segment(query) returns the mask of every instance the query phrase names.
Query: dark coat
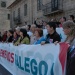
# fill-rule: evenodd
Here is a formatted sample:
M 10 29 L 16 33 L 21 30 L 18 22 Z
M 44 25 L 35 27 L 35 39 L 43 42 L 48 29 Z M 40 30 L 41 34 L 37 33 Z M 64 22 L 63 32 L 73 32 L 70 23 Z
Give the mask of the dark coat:
M 67 60 L 66 71 L 66 75 L 75 75 L 75 47 L 71 53 L 70 48 L 67 55 Z
M 7 38 L 6 42 L 12 42 L 13 40 L 13 36 L 9 36 L 11 37 Z
M 75 39 L 73 40 L 72 41 L 70 45 L 70 47 L 67 54 L 67 58 L 66 71 L 66 75 L 75 75 Z

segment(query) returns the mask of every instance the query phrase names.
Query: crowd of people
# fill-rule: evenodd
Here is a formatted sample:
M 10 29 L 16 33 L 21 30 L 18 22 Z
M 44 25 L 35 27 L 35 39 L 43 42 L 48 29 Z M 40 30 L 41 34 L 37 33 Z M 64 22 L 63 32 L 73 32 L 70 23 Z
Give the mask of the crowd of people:
M 4 32 L 2 36 L 0 36 L 0 40 L 1 42 L 10 43 L 12 42 L 15 46 L 17 46 L 21 44 L 25 44 L 29 45 L 27 44 L 35 45 L 39 44 L 43 45 L 49 43 L 47 44 L 54 43 L 56 44 L 61 42 L 61 40 L 60 35 L 56 32 L 56 28 L 58 27 L 62 27 L 64 32 L 67 37 L 64 42 L 68 43 L 70 46 L 70 47 L 67 54 L 67 60 L 66 64 L 67 62 L 66 69 L 66 75 L 75 75 L 75 69 L 74 71 L 75 67 L 75 52 L 74 54 L 75 50 L 75 23 L 74 16 L 72 15 L 70 15 L 70 18 L 67 22 L 66 17 L 62 17 L 59 22 L 54 22 L 56 21 L 52 20 L 49 22 L 47 22 L 43 21 L 39 24 L 38 25 L 36 21 L 33 22 L 35 23 L 31 25 L 27 25 L 23 27 L 18 27 L 13 30 L 9 30 Z M 47 33 L 46 36 L 44 36 L 43 29 L 47 29 Z
M 17 46 L 21 44 L 42 44 L 49 43 L 53 43 L 57 41 L 60 42 L 61 40 L 60 36 L 56 31 L 56 23 L 54 22 L 49 22 L 46 24 L 46 28 L 48 33 L 45 38 L 44 34 L 43 36 L 43 29 L 42 28 L 38 28 L 35 24 L 30 25 L 32 26 L 29 25 L 24 28 L 22 27 L 23 28 L 19 28 L 19 27 L 13 30 L 9 30 L 4 32 L 3 36 L 1 38 L 1 42 L 10 43 L 11 42 L 15 45 Z

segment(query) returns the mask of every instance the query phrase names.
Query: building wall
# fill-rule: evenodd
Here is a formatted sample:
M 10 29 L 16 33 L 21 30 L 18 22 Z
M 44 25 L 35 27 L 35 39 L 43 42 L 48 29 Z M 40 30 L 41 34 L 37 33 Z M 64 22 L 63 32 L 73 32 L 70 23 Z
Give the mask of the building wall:
M 15 10 L 15 19 L 18 15 L 18 8 L 20 8 L 20 16 L 22 24 L 20 25 L 25 25 L 25 23 L 26 21 L 28 25 L 29 24 L 32 23 L 31 18 L 32 20 L 31 15 L 32 15 L 31 10 L 31 0 L 23 0 L 20 2 L 11 9 L 11 27 L 15 27 L 16 26 L 14 21 L 13 18 L 13 13 Z M 24 16 L 24 5 L 27 4 L 27 16 Z
M 75 9 L 74 11 L 75 7 L 74 8 L 75 4 L 75 0 L 62 0 L 61 5 L 63 2 L 63 11 L 64 12 L 60 13 L 59 12 L 54 14 L 45 16 L 43 15 L 43 11 L 41 10 L 37 11 L 37 0 L 22 0 L 22 1 L 18 3 L 18 4 L 11 8 L 11 23 L 12 27 L 15 26 L 13 19 L 13 11 L 15 11 L 16 12 L 16 16 L 17 16 L 17 11 L 20 6 L 21 10 L 21 16 L 22 24 L 20 25 L 25 25 L 25 22 L 27 22 L 27 24 L 31 24 L 35 21 L 34 20 L 38 18 L 38 20 L 44 20 L 48 21 L 53 18 L 55 18 L 59 20 L 61 17 L 66 16 L 67 18 L 68 19 L 69 19 L 69 15 L 73 14 L 74 16 L 75 14 Z M 26 2 L 28 7 L 27 8 L 27 16 L 24 16 L 24 4 L 26 4 Z M 44 5 L 52 1 L 50 0 L 42 0 L 42 4 Z
M 2 32 L 6 30 L 10 29 L 10 20 L 8 20 L 8 14 L 10 14 L 10 10 L 7 9 L 7 7 L 15 0 L 0 0 L 0 31 Z M 1 7 L 1 1 L 5 1 L 6 3 L 6 7 Z
M 48 16 L 51 20 L 51 18 L 55 18 L 59 19 L 64 16 L 67 17 L 67 21 L 69 19 L 69 15 L 74 15 L 75 17 L 75 0 L 62 0 L 63 6 L 63 12 L 62 13 L 58 13 L 49 17 L 50 16 Z
M 31 24 L 35 21 L 34 20 L 38 18 L 39 20 L 42 19 L 43 19 L 43 14 L 42 10 L 38 11 L 37 10 L 37 0 L 32 0 L 34 1 L 30 0 L 22 0 L 22 1 L 18 3 L 18 4 L 11 8 L 11 27 L 15 27 L 16 25 L 13 20 L 13 13 L 15 10 L 15 17 L 17 17 L 18 13 L 18 8 L 22 9 L 21 10 L 21 14 L 20 12 L 22 24 L 20 25 L 25 25 L 25 22 L 27 22 L 27 24 Z M 27 16 L 24 16 L 24 4 L 27 4 Z
M 65 13 L 65 16 L 69 17 L 67 16 L 71 14 L 75 15 L 75 0 L 66 0 L 68 1 L 64 0 L 63 8 Z

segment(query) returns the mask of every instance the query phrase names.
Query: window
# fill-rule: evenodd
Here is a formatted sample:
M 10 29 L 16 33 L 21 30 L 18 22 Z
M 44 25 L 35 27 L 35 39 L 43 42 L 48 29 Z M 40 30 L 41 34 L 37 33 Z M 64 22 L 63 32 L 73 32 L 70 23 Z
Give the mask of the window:
M 25 4 L 24 7 L 24 16 L 27 16 L 27 4 Z
M 58 10 L 58 0 L 51 0 L 51 7 L 52 11 L 54 11 Z
M 10 20 L 10 14 L 8 14 L 8 20 Z
M 20 8 L 18 8 L 18 18 L 20 18 Z
M 2 1 L 1 2 L 1 7 L 6 7 L 6 2 Z
M 42 0 L 37 0 L 37 10 L 41 10 L 42 8 Z

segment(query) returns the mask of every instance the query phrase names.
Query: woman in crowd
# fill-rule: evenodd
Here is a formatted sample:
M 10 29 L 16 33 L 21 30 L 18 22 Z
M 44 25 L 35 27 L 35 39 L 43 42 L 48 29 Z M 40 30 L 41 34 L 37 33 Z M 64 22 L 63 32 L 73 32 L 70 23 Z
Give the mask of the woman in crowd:
M 14 30 L 13 37 L 13 44 L 15 44 L 18 39 L 18 33 L 17 35 L 16 30 Z
M 66 75 L 75 75 L 75 23 L 71 21 L 66 21 L 68 22 L 63 23 L 63 29 L 64 33 L 68 36 L 67 37 L 65 41 L 66 42 L 70 45 L 70 47 L 67 54 L 67 58 L 66 71 Z
M 36 42 L 35 40 L 34 44 L 41 44 L 42 41 L 45 41 L 45 38 L 43 36 L 43 30 L 38 28 L 36 28 L 35 32 Z
M 15 44 L 15 45 L 24 44 L 30 44 L 30 39 L 29 35 L 28 35 L 26 30 L 24 29 L 20 29 L 20 36 L 16 43 Z
M 13 40 L 13 32 L 14 31 L 10 30 L 7 32 L 7 37 L 6 42 L 12 42 Z

